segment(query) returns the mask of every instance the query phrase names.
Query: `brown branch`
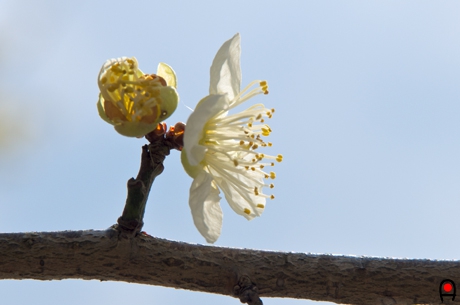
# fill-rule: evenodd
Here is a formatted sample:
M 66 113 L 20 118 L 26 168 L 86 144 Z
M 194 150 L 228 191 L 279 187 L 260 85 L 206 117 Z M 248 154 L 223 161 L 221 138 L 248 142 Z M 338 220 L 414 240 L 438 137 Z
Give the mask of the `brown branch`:
M 215 247 L 189 244 L 164 240 L 139 233 L 142 227 L 145 208 L 151 186 L 155 178 L 162 173 L 164 159 L 171 149 L 178 149 L 182 147 L 184 124 L 178 123 L 166 133 L 166 125 L 161 123 L 155 131 L 146 136 L 151 144 L 143 146 L 140 169 L 136 178 L 128 180 L 128 194 L 124 211 L 117 224 L 105 231 L 78 231 L 0 234 L 0 279 L 25 279 L 48 280 L 77 279 L 109 281 L 120 281 L 170 287 L 232 296 L 249 305 L 261 305 L 260 296 L 307 299 L 352 304 L 439 304 L 439 284 L 446 279 L 460 280 L 460 261 L 403 260 L 399 259 L 337 256 L 317 254 L 289 253 Z M 445 297 L 445 302 L 453 303 L 449 297 Z
M 143 217 L 150 190 L 155 178 L 161 174 L 164 169 L 163 162 L 166 155 L 169 155 L 170 149 L 161 141 L 159 141 L 149 145 L 144 145 L 142 148 L 141 163 L 137 177 L 129 179 L 127 184 L 128 192 L 125 206 L 122 215 L 118 220 L 118 224 L 117 228 L 122 232 L 131 236 L 134 236 L 140 232 L 143 226 Z
M 129 179 L 127 185 L 127 197 L 125 206 L 121 218 L 120 216 L 115 227 L 121 234 L 132 237 L 136 236 L 141 230 L 143 226 L 143 219 L 146 206 L 151 187 L 155 179 L 163 172 L 164 168 L 163 162 L 166 156 L 170 154 L 170 149 L 176 149 L 181 150 L 183 145 L 183 135 L 185 128 L 185 123 L 178 122 L 168 131 L 165 123 L 160 123 L 155 130 L 144 136 L 151 144 L 142 146 L 141 162 L 139 171 L 137 177 Z
M 111 229 L 105 231 L 77 231 L 0 234 L 0 279 L 27 279 L 46 280 L 77 279 L 128 282 L 162 286 L 206 292 L 238 297 L 242 301 L 258 305 L 258 296 L 307 299 L 352 304 L 440 304 L 439 285 L 446 278 L 460 280 L 460 261 L 442 261 L 340 256 L 316 254 L 292 253 L 223 248 L 174 242 L 141 234 L 134 238 L 124 238 L 117 230 Z M 453 303 L 446 296 L 443 303 Z

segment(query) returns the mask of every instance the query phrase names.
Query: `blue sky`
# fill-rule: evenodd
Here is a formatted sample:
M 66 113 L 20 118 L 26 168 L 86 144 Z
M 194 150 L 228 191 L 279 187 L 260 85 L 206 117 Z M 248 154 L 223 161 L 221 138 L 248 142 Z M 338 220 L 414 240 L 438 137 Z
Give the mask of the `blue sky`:
M 301 252 L 412 258 L 458 259 L 459 246 L 454 241 L 454 233 L 460 230 L 460 123 L 460 1 L 192 1 L 81 1 L 72 3 L 61 1 L 4 1 L 0 3 L 0 115 L 0 232 L 8 232 L 104 229 L 115 223 L 122 211 L 126 193 L 126 181 L 137 173 L 143 140 L 122 137 L 98 117 L 96 107 L 98 92 L 96 80 L 100 67 L 109 58 L 135 55 L 143 72 L 154 73 L 158 62 L 166 62 L 176 70 L 181 101 L 177 110 L 166 122 L 185 121 L 196 103 L 208 93 L 210 64 L 219 47 L 237 32 L 241 33 L 243 86 L 255 79 L 267 79 L 271 93 L 249 101 L 277 109 L 271 125 L 272 154 L 284 154 L 284 161 L 276 167 L 275 200 L 269 202 L 262 217 L 249 222 L 234 213 L 223 200 L 224 224 L 217 246 Z M 0 281 L 4 304 L 93 304 L 124 303 L 134 298 L 137 304 L 238 304 L 238 300 L 229 297 L 150 286 L 109 282 L 67 280 L 50 282 L 26 281 Z M 155 181 L 146 211 L 144 230 L 154 236 L 192 243 L 205 243 L 194 226 L 188 205 L 188 190 L 192 181 L 181 168 L 178 152 L 172 152 L 166 161 L 164 173 Z M 265 304 L 312 304 L 308 301 L 263 298 Z

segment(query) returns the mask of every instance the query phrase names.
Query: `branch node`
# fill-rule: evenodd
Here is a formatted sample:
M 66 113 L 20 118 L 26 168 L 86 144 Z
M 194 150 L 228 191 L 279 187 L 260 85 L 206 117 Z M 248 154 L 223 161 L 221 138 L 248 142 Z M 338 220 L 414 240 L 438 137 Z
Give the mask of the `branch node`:
M 249 277 L 244 275 L 239 278 L 237 285 L 233 286 L 233 292 L 235 296 L 239 298 L 241 303 L 246 303 L 249 305 L 263 305 L 262 301 L 259 297 L 258 290 L 257 286 L 253 283 Z

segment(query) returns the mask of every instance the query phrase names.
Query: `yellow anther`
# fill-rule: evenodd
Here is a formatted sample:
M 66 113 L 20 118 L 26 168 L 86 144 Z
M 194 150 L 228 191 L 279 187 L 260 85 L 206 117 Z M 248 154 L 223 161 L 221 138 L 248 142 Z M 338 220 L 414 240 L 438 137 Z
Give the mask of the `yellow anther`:
M 262 118 L 262 114 L 258 114 L 258 117 L 257 115 L 256 120 L 260 120 Z
M 272 142 L 269 142 L 267 143 L 269 147 L 272 147 L 273 143 L 272 145 Z
M 251 170 L 254 171 L 256 170 L 255 167 L 251 167 Z
M 262 131 L 262 135 L 265 136 L 269 136 L 271 131 L 269 127 L 267 125 L 266 127 L 262 127 L 261 129 Z
M 260 121 L 262 123 L 266 121 L 262 118 Z
M 272 195 L 271 194 L 270 199 L 274 199 L 275 197 L 276 196 Z
M 274 188 L 274 184 L 270 184 L 269 186 L 270 188 Z
M 249 209 L 245 208 L 244 211 L 245 214 L 250 215 L 251 213 L 251 211 Z
M 281 162 L 283 160 L 283 156 L 280 154 L 276 157 L 276 161 L 279 162 Z
M 257 187 L 254 188 L 254 193 L 256 196 L 260 194 L 259 193 Z
M 249 166 L 245 166 L 245 169 L 248 170 L 249 170 Z
M 270 172 L 270 177 L 271 179 L 275 179 L 276 177 L 276 176 L 275 172 Z
M 269 179 L 267 178 L 271 177 L 267 174 L 265 174 L 264 177 L 265 179 Z
M 270 165 L 273 166 L 276 164 L 273 162 L 271 162 Z
M 258 148 L 258 146 L 259 145 L 255 144 L 252 146 L 252 150 L 253 148 L 254 150 Z
M 240 141 L 240 145 L 244 145 L 245 142 L 242 140 Z
M 264 94 L 268 94 L 268 85 L 266 81 L 261 81 L 259 84 Z
M 252 127 L 252 123 L 248 123 L 248 125 L 247 123 L 248 127 Z
M 116 71 L 119 66 L 119 63 L 114 63 L 116 64 L 114 64 L 109 68 L 113 71 Z
M 262 204 L 257 204 L 257 206 L 256 204 L 257 208 L 262 208 L 266 207 Z
M 263 169 L 264 167 L 264 165 L 260 165 L 260 169 Z
M 235 167 L 239 165 L 237 164 L 239 164 L 237 160 L 233 160 L 234 165 Z
M 104 84 L 107 82 L 107 78 L 106 77 L 102 77 L 101 79 L 101 83 Z
M 274 107 L 273 109 L 272 107 L 271 112 L 274 113 L 275 111 Z

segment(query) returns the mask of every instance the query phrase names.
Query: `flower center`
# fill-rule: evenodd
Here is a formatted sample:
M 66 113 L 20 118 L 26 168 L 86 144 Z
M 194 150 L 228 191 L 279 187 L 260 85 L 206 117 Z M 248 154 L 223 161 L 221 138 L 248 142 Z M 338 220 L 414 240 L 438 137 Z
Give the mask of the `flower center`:
M 129 58 L 123 58 L 116 61 L 104 69 L 100 76 L 99 83 L 100 89 L 105 101 L 105 109 L 116 108 L 106 114 L 115 121 L 123 121 L 151 123 L 159 117 L 167 115 L 161 112 L 160 107 L 162 103 L 160 92 L 161 88 L 167 85 L 165 80 L 160 76 L 153 74 L 144 74 L 138 69 L 136 60 Z

